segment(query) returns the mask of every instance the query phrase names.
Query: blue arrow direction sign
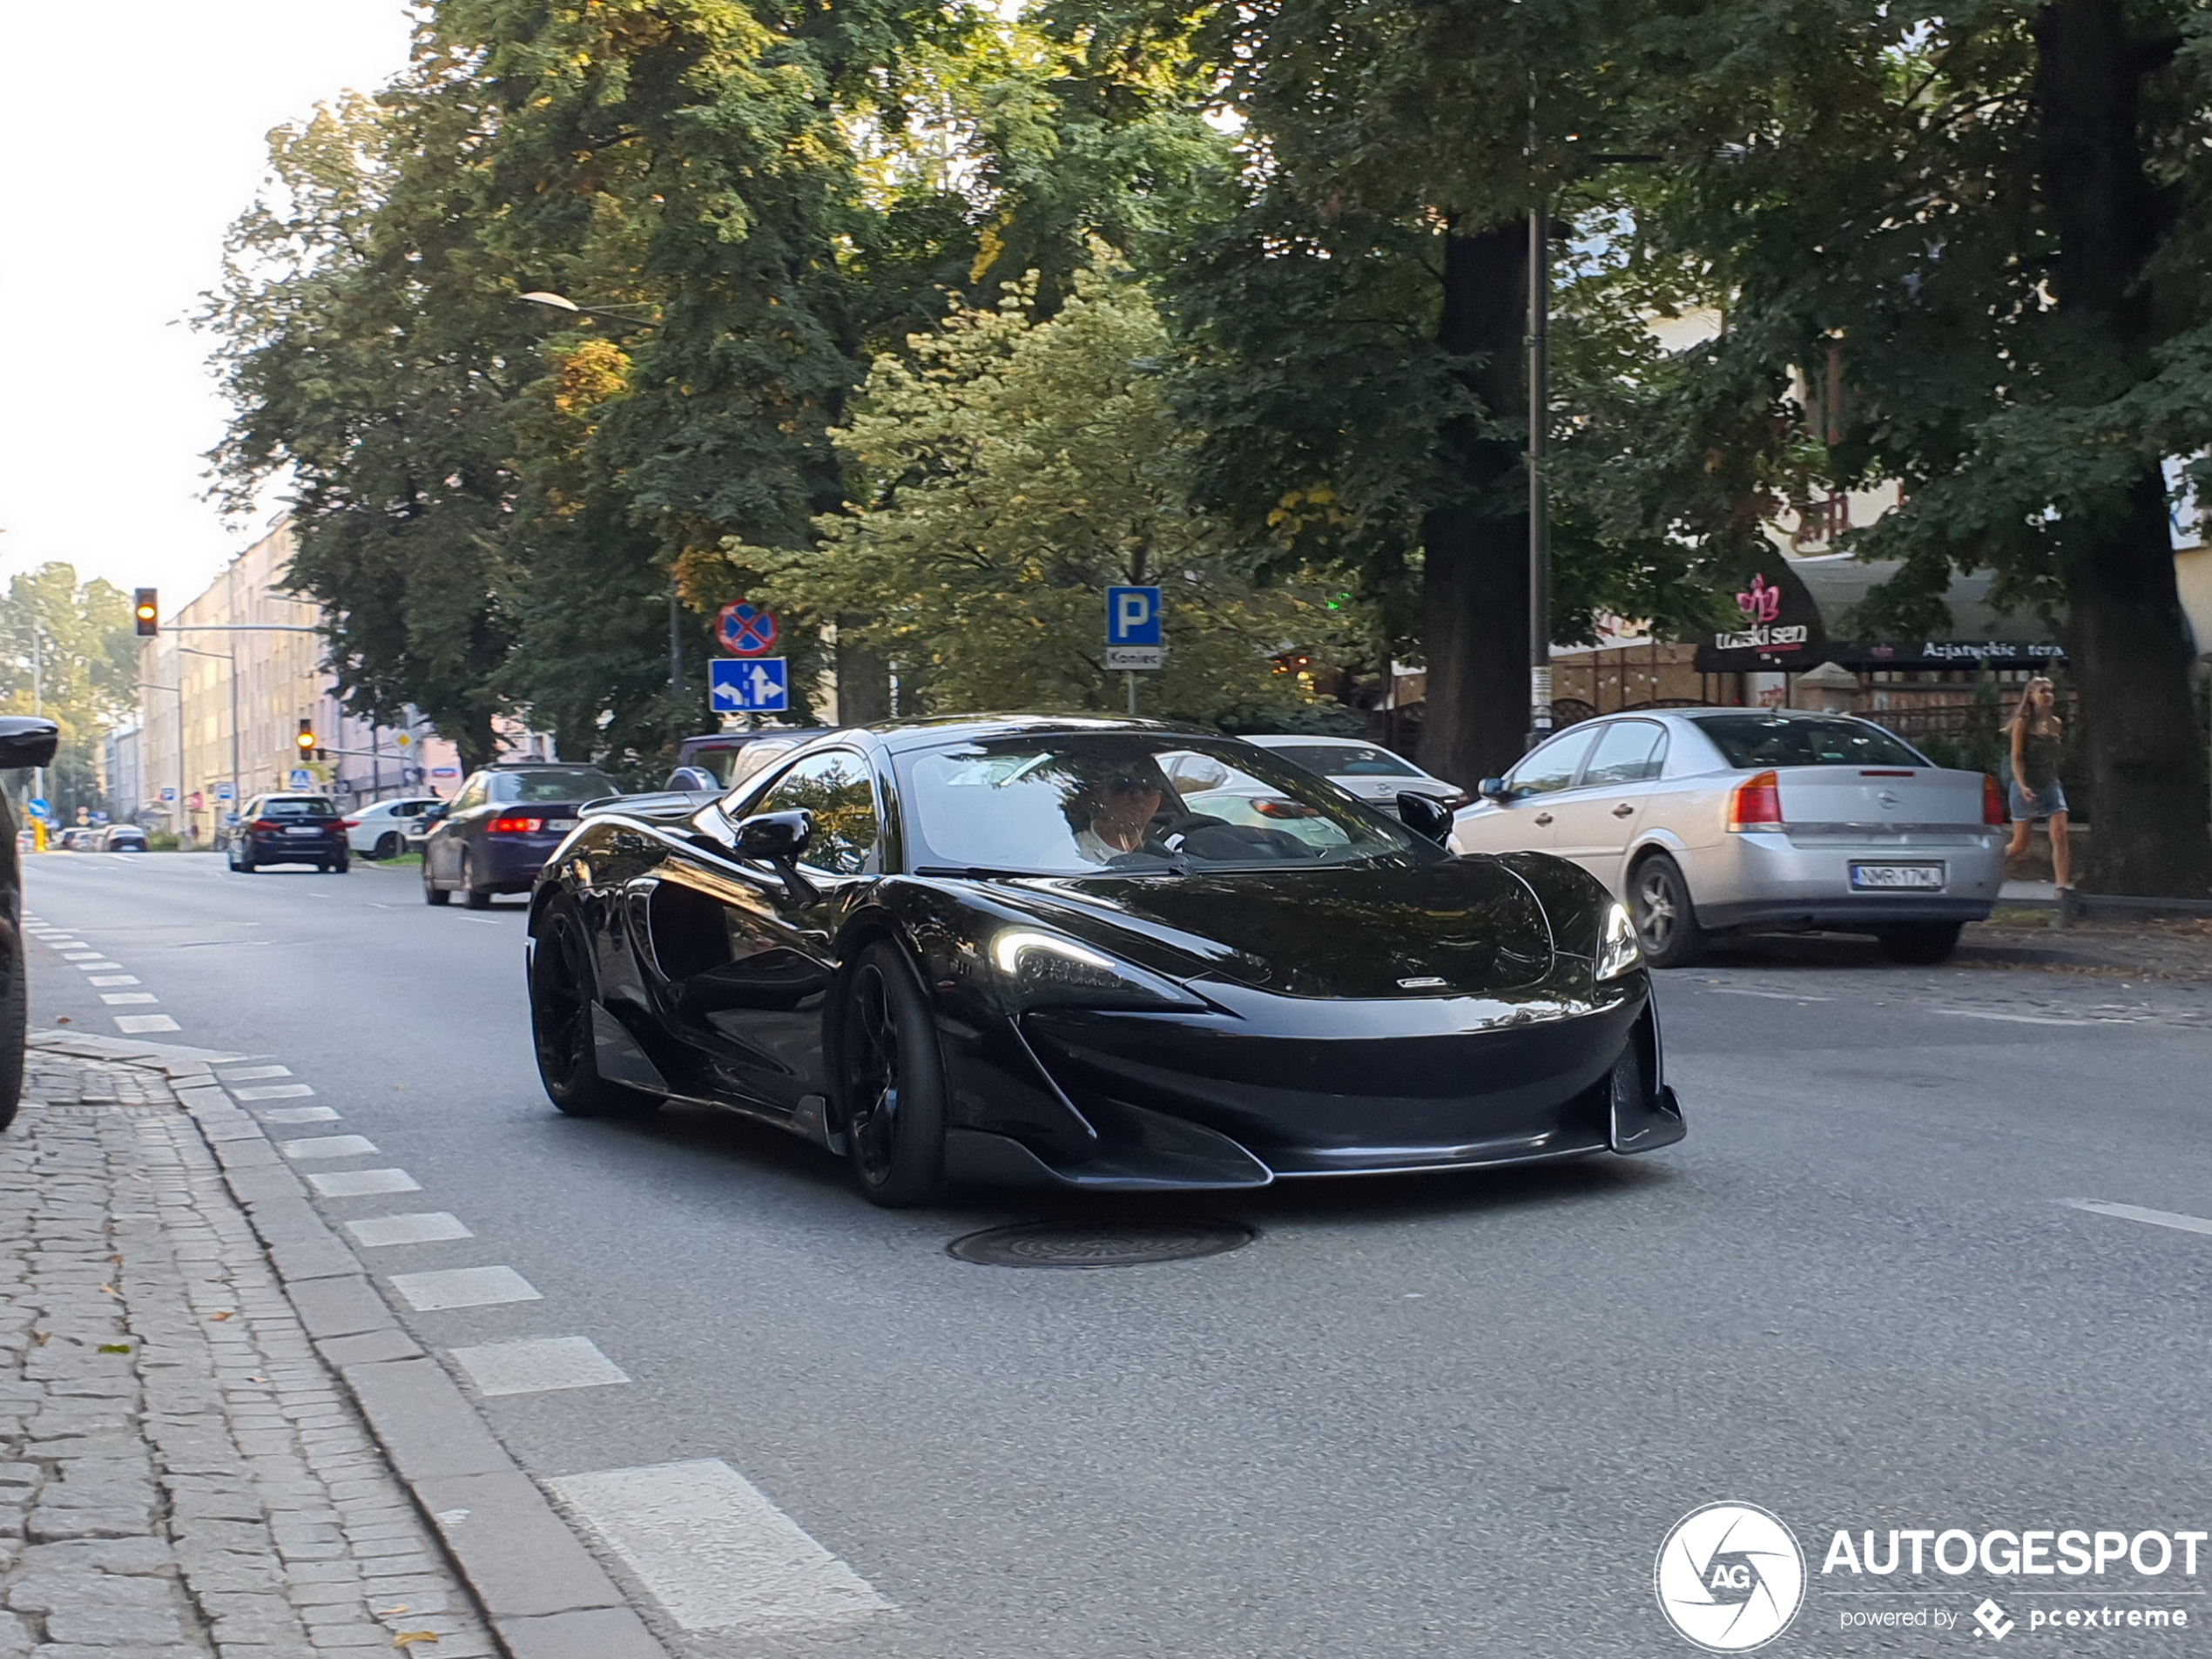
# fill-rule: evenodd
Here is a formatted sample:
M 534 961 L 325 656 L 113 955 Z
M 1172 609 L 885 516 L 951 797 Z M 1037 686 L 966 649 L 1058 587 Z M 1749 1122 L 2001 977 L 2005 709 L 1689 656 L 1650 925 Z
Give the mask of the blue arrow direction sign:
M 715 712 L 783 712 L 788 710 L 788 678 L 787 658 L 767 658 L 745 660 L 717 659 L 711 662 L 711 709 Z
M 1158 586 L 1112 586 L 1107 590 L 1107 644 L 1110 646 L 1159 646 L 1163 644 L 1161 590 Z
M 51 810 L 50 803 L 44 799 L 33 798 L 26 802 L 26 810 L 30 816 L 42 819 L 49 816 Z

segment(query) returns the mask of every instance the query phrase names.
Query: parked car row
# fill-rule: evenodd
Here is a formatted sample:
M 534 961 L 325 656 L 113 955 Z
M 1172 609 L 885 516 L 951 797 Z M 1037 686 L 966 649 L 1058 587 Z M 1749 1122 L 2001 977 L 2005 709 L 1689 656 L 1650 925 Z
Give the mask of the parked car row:
M 137 824 L 119 823 L 102 826 L 71 826 L 56 832 L 48 850 L 78 852 L 145 852 L 149 849 L 145 832 Z M 30 835 L 28 829 L 20 833 Z M 19 840 L 19 846 L 28 846 Z

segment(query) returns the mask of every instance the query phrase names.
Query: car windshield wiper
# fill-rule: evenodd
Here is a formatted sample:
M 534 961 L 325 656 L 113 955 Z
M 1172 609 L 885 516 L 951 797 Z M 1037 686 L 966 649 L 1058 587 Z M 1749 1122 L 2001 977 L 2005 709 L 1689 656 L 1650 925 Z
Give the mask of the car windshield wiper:
M 981 866 L 917 866 L 911 873 L 916 876 L 977 880 L 1004 879 L 1035 879 L 1045 875 L 1043 872 Z

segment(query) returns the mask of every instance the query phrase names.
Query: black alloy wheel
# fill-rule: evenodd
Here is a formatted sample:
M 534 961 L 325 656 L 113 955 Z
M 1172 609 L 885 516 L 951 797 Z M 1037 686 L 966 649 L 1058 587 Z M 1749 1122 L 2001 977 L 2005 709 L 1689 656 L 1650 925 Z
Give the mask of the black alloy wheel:
M 1954 922 L 1917 924 L 1884 930 L 1876 936 L 1880 948 L 1892 961 L 1905 965 L 1935 965 L 1948 960 L 1958 945 L 1963 924 Z
M 661 1098 L 604 1080 L 597 1069 L 593 1014 L 595 982 L 585 924 L 573 900 L 561 896 L 551 900 L 529 957 L 529 986 L 534 1047 L 541 1080 L 550 1099 L 563 1114 L 583 1117 L 646 1115 L 661 1106 Z
M 385 860 L 398 857 L 401 849 L 401 836 L 395 832 L 386 832 L 376 840 L 370 856 L 376 860 Z
M 326 865 L 326 869 L 328 873 L 341 874 L 350 873 L 350 860 L 347 856 L 341 858 Z
M 448 904 L 450 894 L 435 884 L 432 878 L 429 856 L 426 847 L 421 871 L 424 900 L 426 903 L 434 906 L 443 906 Z
M 1705 938 L 1697 921 L 1685 878 L 1673 859 L 1663 853 L 1655 853 L 1636 867 L 1629 885 L 1629 907 L 1643 955 L 1649 966 L 1661 968 L 1689 966 L 1703 957 Z
M 239 851 L 239 843 L 233 842 L 231 849 L 230 867 L 234 873 L 253 873 L 256 867 L 253 860 L 250 848 L 241 856 Z
M 466 907 L 472 910 L 486 910 L 490 907 L 492 896 L 489 891 L 480 891 L 473 883 L 472 855 L 465 847 L 461 855 L 459 872 L 459 884 Z
M 945 1088 L 942 1060 L 934 1019 L 914 970 L 901 949 L 888 941 L 878 941 L 861 953 L 849 983 L 840 1030 L 842 1124 L 854 1178 L 865 1197 L 887 1208 L 931 1203 L 945 1191 Z

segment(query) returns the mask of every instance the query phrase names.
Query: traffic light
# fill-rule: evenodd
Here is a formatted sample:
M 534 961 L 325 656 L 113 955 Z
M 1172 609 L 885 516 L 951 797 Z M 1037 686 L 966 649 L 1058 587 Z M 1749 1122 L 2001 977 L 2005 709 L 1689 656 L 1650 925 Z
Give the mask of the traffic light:
M 307 759 L 319 746 L 312 718 L 303 717 L 299 719 L 295 742 L 301 760 Z
M 153 637 L 158 633 L 158 590 L 149 587 L 135 589 L 134 609 L 136 632 L 138 637 Z

